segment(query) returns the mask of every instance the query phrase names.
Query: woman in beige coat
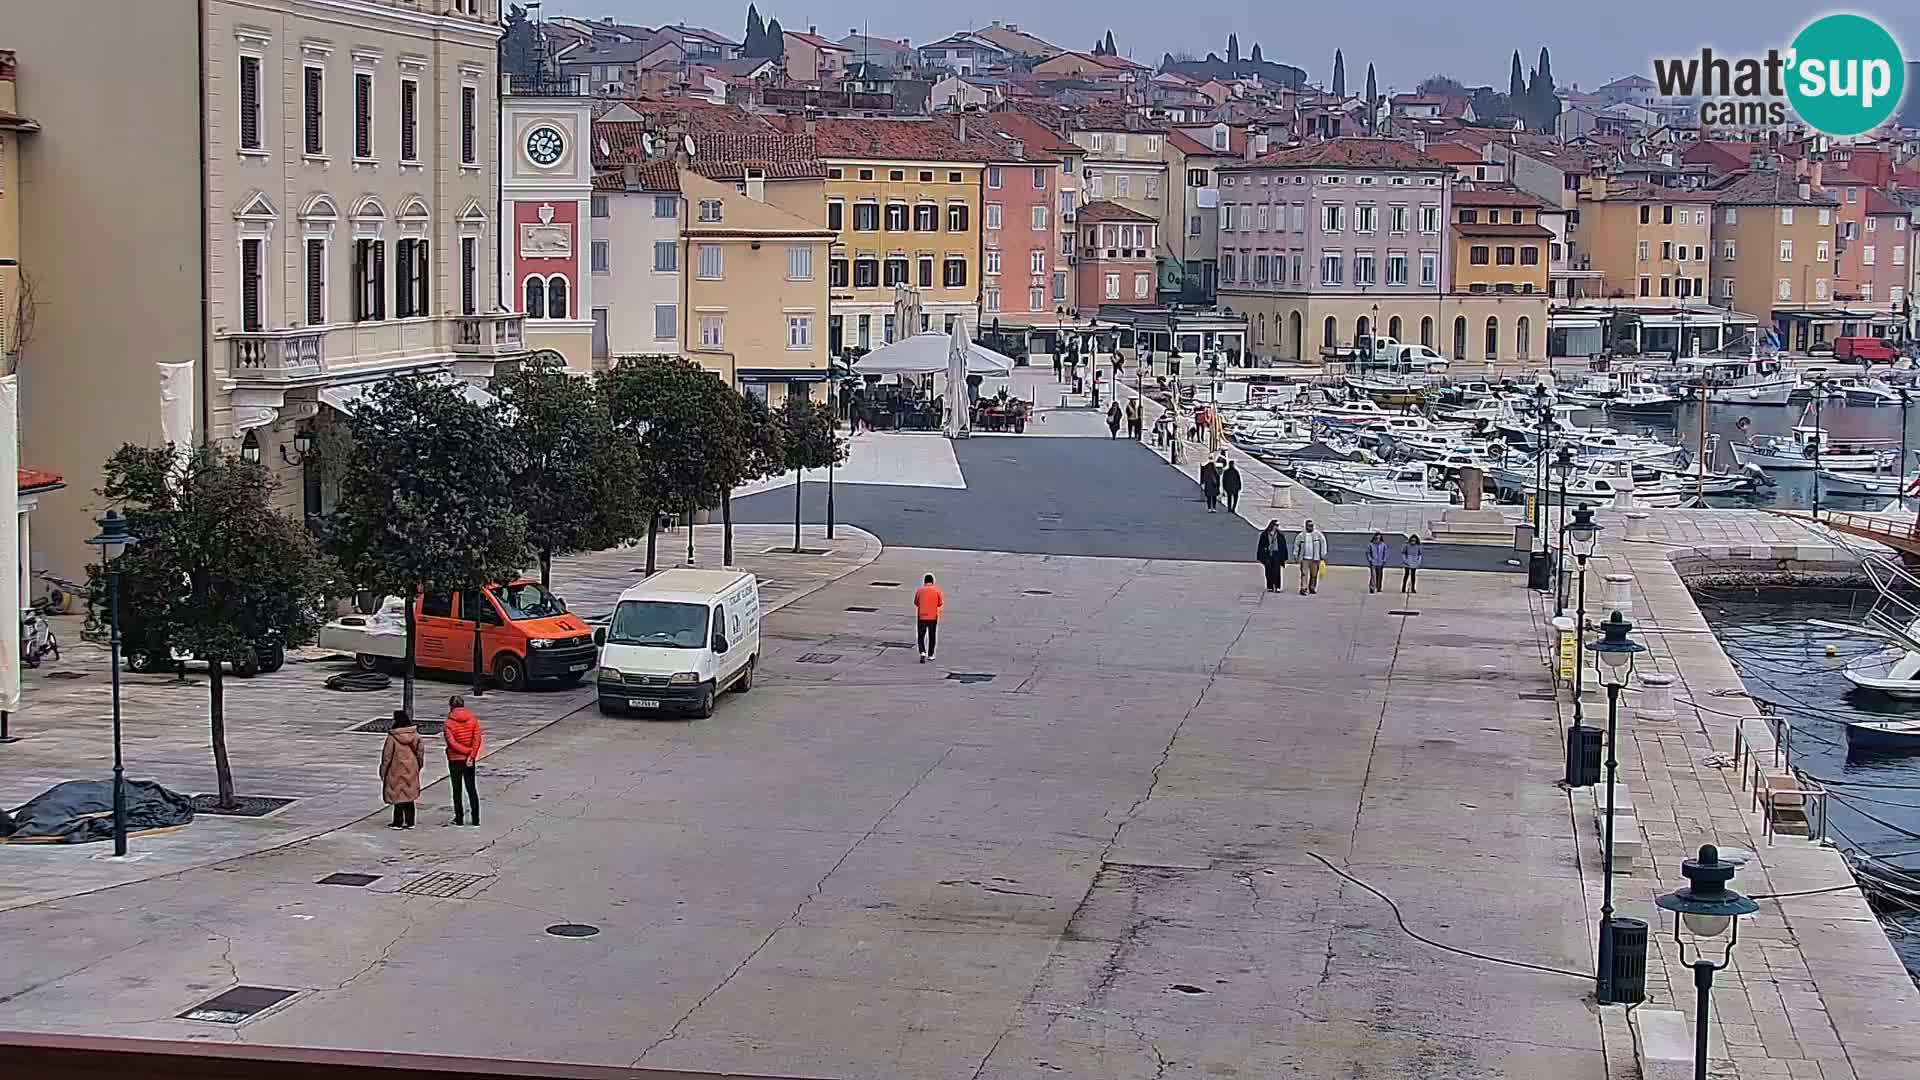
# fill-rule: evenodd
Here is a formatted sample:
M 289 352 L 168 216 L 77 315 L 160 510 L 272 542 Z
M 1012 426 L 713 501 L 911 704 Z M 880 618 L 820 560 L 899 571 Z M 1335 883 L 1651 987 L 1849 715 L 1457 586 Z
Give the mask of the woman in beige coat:
M 394 807 L 394 818 L 390 828 L 409 829 L 415 825 L 415 803 L 421 791 L 421 772 L 425 757 L 424 744 L 412 719 L 402 710 L 396 710 L 382 752 L 380 769 L 384 801 Z

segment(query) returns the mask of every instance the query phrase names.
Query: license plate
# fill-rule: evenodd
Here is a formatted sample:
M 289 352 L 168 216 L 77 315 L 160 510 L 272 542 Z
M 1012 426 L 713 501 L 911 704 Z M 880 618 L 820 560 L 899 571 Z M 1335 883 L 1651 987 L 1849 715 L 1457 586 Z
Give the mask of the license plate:
M 627 703 L 630 708 L 641 709 L 654 709 L 659 708 L 660 704 L 659 700 L 649 699 L 628 699 Z
M 589 669 L 589 664 L 584 662 L 575 664 L 569 666 L 569 672 L 583 672 Z

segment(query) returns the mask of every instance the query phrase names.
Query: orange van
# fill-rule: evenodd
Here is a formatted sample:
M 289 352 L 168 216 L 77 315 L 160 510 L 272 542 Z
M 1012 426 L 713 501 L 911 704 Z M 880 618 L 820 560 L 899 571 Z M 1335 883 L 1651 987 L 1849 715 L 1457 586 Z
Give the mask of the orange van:
M 576 615 L 567 611 L 564 602 L 533 580 L 524 579 L 460 594 L 426 593 L 416 601 L 417 662 L 420 667 L 457 672 L 472 672 L 475 649 L 475 612 L 479 622 L 479 650 L 483 671 L 504 689 L 522 690 L 535 681 L 553 681 L 568 685 L 579 682 L 595 664 L 597 648 L 590 628 Z

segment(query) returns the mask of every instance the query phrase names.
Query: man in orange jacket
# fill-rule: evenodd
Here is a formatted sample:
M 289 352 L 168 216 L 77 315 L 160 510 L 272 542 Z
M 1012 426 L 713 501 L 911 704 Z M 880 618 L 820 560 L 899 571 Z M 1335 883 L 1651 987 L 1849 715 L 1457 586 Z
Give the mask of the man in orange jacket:
M 450 696 L 448 715 L 443 728 L 449 764 L 449 778 L 453 796 L 454 812 L 453 826 L 466 824 L 462 801 L 462 786 L 472 807 L 471 825 L 480 825 L 480 804 L 476 784 L 476 765 L 483 748 L 484 734 L 478 718 L 466 707 L 461 695 Z
M 944 593 L 934 582 L 934 575 L 926 574 L 922 585 L 916 591 L 913 597 L 917 616 L 917 638 L 920 662 L 924 663 L 933 658 L 937 640 L 937 628 L 939 616 L 944 604 Z

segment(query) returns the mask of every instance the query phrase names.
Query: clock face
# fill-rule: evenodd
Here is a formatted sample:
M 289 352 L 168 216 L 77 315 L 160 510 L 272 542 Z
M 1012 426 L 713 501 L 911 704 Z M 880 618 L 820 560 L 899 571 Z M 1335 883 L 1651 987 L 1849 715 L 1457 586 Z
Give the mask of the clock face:
M 564 138 L 558 130 L 549 126 L 540 126 L 530 131 L 526 139 L 526 151 L 530 160 L 543 167 L 556 164 L 561 158 L 564 152 Z

